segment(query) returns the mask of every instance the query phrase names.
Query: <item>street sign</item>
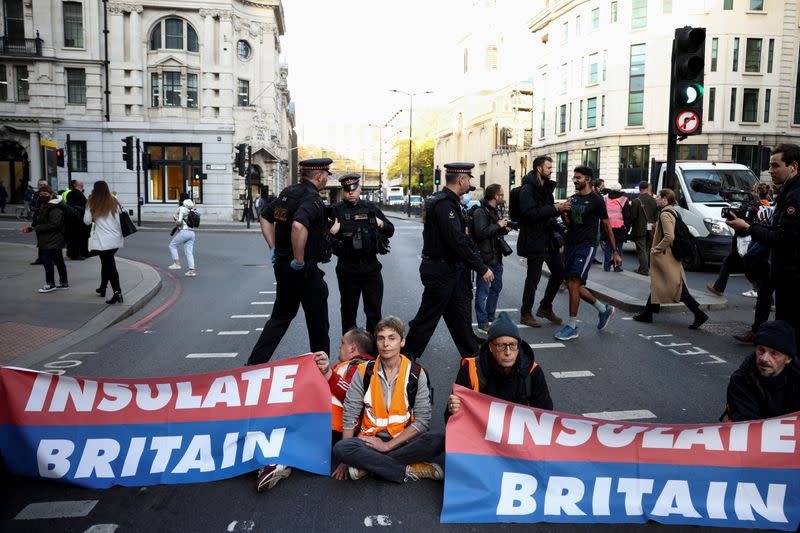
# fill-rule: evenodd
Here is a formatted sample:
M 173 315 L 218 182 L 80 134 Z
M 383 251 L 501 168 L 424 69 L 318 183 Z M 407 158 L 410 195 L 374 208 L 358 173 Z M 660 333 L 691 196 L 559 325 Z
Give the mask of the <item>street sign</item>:
M 206 170 L 224 170 L 228 169 L 226 164 L 206 164 Z
M 691 110 L 685 110 L 677 113 L 675 120 L 675 126 L 678 132 L 685 135 L 690 135 L 699 129 L 701 123 L 698 114 Z

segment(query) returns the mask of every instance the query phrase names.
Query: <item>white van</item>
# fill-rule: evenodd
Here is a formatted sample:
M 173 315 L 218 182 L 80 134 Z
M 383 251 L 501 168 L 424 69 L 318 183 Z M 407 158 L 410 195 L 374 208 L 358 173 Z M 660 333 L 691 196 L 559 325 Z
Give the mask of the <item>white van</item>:
M 676 178 L 672 184 L 664 182 L 666 163 L 662 163 L 657 182 L 658 186 L 654 192 L 666 187 L 673 189 L 676 195 L 678 212 L 694 237 L 696 247 L 694 260 L 684 261 L 686 267 L 696 269 L 709 262 L 720 262 L 731 252 L 733 231 L 727 226 L 721 212 L 723 208 L 742 200 L 760 180 L 748 166 L 729 162 L 713 161 L 677 161 L 676 166 Z

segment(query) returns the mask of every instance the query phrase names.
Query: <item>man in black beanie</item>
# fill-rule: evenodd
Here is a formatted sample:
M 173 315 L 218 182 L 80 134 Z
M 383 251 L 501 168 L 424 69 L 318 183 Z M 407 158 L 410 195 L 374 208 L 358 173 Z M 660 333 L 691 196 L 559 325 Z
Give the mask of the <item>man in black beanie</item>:
M 501 312 L 498 317 L 490 326 L 487 339 L 481 346 L 477 357 L 463 359 L 455 383 L 499 399 L 543 409 L 552 410 L 553 405 L 542 368 L 535 362 L 533 350 L 528 343 L 521 340 L 519 329 L 506 312 Z M 450 394 L 445 415 L 446 419 L 460 409 L 460 399 Z
M 800 411 L 800 369 L 794 360 L 796 353 L 795 332 L 790 324 L 782 319 L 762 323 L 754 339 L 756 349 L 731 376 L 727 392 L 727 413 L 732 421 L 744 421 L 770 418 Z

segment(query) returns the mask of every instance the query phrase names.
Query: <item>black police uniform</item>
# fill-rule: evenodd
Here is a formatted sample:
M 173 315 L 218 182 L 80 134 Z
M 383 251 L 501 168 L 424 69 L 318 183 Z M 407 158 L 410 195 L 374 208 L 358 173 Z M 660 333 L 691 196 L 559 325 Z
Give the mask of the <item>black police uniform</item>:
M 377 258 L 377 253 L 388 253 L 388 240 L 394 233 L 394 227 L 377 206 L 367 201 L 359 199 L 354 203 L 343 200 L 332 206 L 332 215 L 341 225 L 340 230 L 331 239 L 333 253 L 338 256 L 336 271 L 341 299 L 341 321 L 343 334 L 357 325 L 357 315 L 359 300 L 363 297 L 367 331 L 373 332 L 376 325 L 382 317 L 381 312 L 383 293 L 382 265 Z M 352 191 L 358 187 L 360 176 L 356 174 L 346 174 L 340 178 L 343 190 Z M 377 224 L 378 218 L 384 223 L 381 229 Z
M 329 325 L 327 304 L 328 288 L 324 280 L 324 273 L 317 265 L 330 260 L 330 249 L 328 239 L 328 225 L 321 196 L 313 184 L 305 180 L 286 188 L 262 210 L 261 216 L 275 225 L 275 257 L 274 268 L 276 283 L 276 296 L 271 315 L 249 357 L 248 365 L 268 363 L 302 304 L 309 336 L 310 350 L 330 353 Z M 296 220 L 309 230 L 304 253 L 304 266 L 300 271 L 290 267 L 294 257 L 291 242 L 292 225 Z M 301 161 L 300 168 L 327 171 L 332 161 L 327 158 Z
M 422 261 L 419 270 L 424 289 L 420 306 L 415 317 L 410 321 L 404 354 L 415 359 L 422 355 L 439 321 L 442 316 L 461 357 L 473 357 L 478 353 L 479 343 L 471 325 L 471 312 L 470 308 L 471 290 L 465 290 L 470 268 L 482 276 L 488 269 L 465 231 L 466 225 L 458 195 L 446 188 L 434 196 L 427 205 L 423 231 Z M 469 173 L 474 165 L 463 163 L 445 164 L 447 172 Z

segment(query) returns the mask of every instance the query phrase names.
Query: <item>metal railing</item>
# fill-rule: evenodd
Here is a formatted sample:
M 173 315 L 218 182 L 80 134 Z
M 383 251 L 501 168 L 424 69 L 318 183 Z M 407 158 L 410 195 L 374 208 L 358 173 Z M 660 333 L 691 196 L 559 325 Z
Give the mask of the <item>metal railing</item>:
M 39 36 L 38 30 L 37 37 L 31 39 L 6 36 L 0 36 L 0 54 L 4 55 L 15 56 L 42 57 L 43 40 Z

